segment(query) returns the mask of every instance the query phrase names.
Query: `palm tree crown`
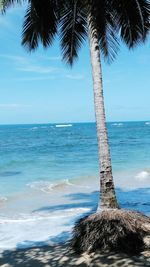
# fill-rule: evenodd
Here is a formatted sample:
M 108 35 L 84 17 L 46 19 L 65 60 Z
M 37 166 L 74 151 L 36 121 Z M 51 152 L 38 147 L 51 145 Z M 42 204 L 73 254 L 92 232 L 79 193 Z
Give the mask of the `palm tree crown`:
M 99 47 L 104 57 L 110 60 L 114 58 L 117 52 L 120 38 L 129 48 L 132 48 L 145 40 L 149 29 L 149 24 L 150 6 L 148 0 L 69 0 L 0 0 L 4 11 L 10 6 L 16 3 L 22 4 L 25 1 L 28 5 L 23 23 L 22 44 L 30 51 L 36 49 L 41 42 L 44 47 L 49 47 L 52 43 L 57 33 L 60 38 L 62 53 L 64 61 L 72 65 L 74 61 L 78 56 L 78 52 L 83 42 L 88 35 L 88 27 L 87 25 L 88 15 L 91 14 L 91 22 L 93 29 L 96 29 L 99 42 Z

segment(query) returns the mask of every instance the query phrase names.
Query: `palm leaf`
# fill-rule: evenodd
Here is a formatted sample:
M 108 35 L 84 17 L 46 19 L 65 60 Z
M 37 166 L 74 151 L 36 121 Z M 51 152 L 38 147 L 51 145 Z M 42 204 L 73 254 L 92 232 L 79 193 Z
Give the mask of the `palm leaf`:
M 120 32 L 120 36 L 121 38 L 127 45 L 130 48 L 134 47 L 137 44 L 144 41 L 146 38 L 149 28 L 150 5 L 149 1 L 145 0 L 111 0 L 115 15 L 116 18 L 118 22 L 118 28 Z
M 51 45 L 56 33 L 57 33 L 57 21 L 58 23 L 56 12 L 55 13 L 56 7 L 56 1 L 52 0 L 31 0 L 29 4 L 26 12 L 25 19 L 23 26 L 22 43 L 29 51 L 33 50 L 37 48 L 39 44 L 40 41 L 44 47 L 49 47 L 47 46 Z
M 116 29 L 116 20 L 113 14 L 112 7 L 110 1 L 104 0 L 95 0 L 93 1 L 89 11 L 91 15 L 90 23 L 92 24 L 93 32 L 96 29 L 99 42 L 100 49 L 105 59 L 107 59 L 109 63 L 110 62 L 114 59 L 118 51 L 119 47 L 118 35 Z
M 84 8 L 83 3 L 85 1 L 75 0 L 71 0 L 69 1 L 64 2 L 64 4 L 62 5 L 60 21 L 60 31 L 61 45 L 63 57 L 63 60 L 71 65 L 72 65 L 75 59 L 78 58 L 78 51 L 81 46 L 87 35 L 87 22 L 86 18 L 87 18 Z
M 16 4 L 22 4 L 24 2 L 29 2 L 26 0 L 0 0 L 0 10 L 1 8 L 2 12 L 5 12 L 7 8 L 8 9 L 10 7 L 15 5 Z

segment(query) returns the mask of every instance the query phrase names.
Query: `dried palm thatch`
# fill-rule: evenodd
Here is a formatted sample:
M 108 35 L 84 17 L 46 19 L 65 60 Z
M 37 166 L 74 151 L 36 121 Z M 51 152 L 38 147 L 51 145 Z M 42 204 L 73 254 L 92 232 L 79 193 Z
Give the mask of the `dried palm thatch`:
M 113 251 L 124 252 L 130 254 L 137 254 L 144 249 L 144 238 L 146 235 L 150 235 L 150 218 L 139 212 L 120 209 L 116 209 L 112 210 L 105 210 L 98 213 L 95 213 L 79 220 L 76 224 L 73 231 L 73 237 L 71 242 L 72 246 L 76 252 L 80 253 L 85 252 L 92 252 L 98 250 L 104 251 L 108 250 Z

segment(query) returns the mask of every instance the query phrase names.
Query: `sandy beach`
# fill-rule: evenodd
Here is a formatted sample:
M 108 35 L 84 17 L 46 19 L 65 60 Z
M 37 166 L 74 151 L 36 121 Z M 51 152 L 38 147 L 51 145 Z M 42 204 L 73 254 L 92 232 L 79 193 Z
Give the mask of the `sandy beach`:
M 39 267 L 43 266 L 48 267 L 58 267 L 81 266 L 88 266 L 92 267 L 104 266 L 102 267 L 110 266 L 115 267 L 119 266 L 124 267 L 141 266 L 145 267 L 146 266 L 150 266 L 150 251 L 146 251 L 139 256 L 129 256 L 125 254 L 109 253 L 111 252 L 103 253 L 97 253 L 88 255 L 84 254 L 80 256 L 75 254 L 69 247 L 68 245 L 57 245 L 53 246 L 37 247 L 30 249 L 21 250 L 5 251 L 0 254 L 0 266 L 5 267 L 21 267 L 26 266 Z
M 53 125 L 39 125 L 13 126 L 1 127 L 1 141 L 3 150 L 4 160 L 1 159 L 0 183 L 1 187 L 0 204 L 0 266 L 6 267 L 29 266 L 33 267 L 44 266 L 116 266 L 150 266 L 149 253 L 136 257 L 130 257 L 126 255 L 113 253 L 98 253 L 90 255 L 75 255 L 69 248 L 66 243 L 70 237 L 73 226 L 76 221 L 83 216 L 96 210 L 99 199 L 99 179 L 97 175 L 97 145 L 95 139 L 95 124 L 77 124 L 70 127 L 58 128 Z M 149 164 L 150 152 L 147 148 L 149 144 L 149 126 L 143 122 L 136 122 L 136 123 L 113 124 L 109 123 L 109 130 L 111 138 L 115 168 L 114 175 L 116 183 L 116 191 L 120 207 L 126 209 L 139 210 L 150 217 L 149 202 L 150 187 L 149 189 L 150 173 Z M 134 132 L 136 133 L 134 142 L 130 143 L 129 141 Z M 118 151 L 120 151 L 120 156 L 118 160 Z M 89 145 L 89 139 L 92 144 L 93 145 Z M 122 135 L 124 142 L 122 145 Z M 116 146 L 116 137 L 118 141 Z M 140 146 L 141 143 L 146 145 Z M 10 140 L 9 144 L 6 140 Z

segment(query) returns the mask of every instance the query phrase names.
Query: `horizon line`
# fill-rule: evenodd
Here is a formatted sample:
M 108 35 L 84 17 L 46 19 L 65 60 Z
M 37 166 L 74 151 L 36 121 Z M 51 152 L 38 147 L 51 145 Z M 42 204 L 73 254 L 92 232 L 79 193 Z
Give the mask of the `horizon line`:
M 73 122 L 69 121 L 70 122 L 65 122 L 66 121 L 62 122 L 37 122 L 33 123 L 35 122 L 31 123 L 3 123 L 1 124 L 0 122 L 0 126 L 6 126 L 21 125 L 34 125 L 49 124 L 59 124 L 57 125 L 61 124 L 59 125 L 64 124 L 77 124 L 96 123 L 95 121 L 82 121 L 76 122 L 78 121 Z M 145 122 L 150 121 L 150 120 L 117 120 L 119 121 L 115 120 L 110 121 L 112 120 L 108 121 L 105 122 L 107 123 L 120 123 L 125 122 L 123 123 L 132 122 Z

